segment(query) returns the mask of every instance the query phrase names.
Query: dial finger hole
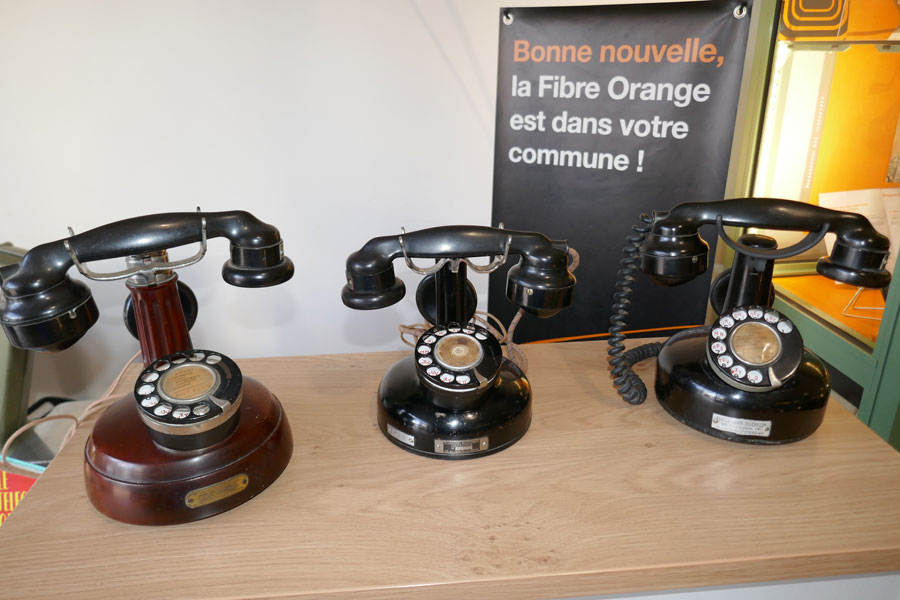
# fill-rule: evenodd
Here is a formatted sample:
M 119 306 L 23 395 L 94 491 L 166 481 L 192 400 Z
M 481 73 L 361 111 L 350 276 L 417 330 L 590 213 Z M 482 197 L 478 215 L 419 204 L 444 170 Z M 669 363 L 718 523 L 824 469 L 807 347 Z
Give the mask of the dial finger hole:
M 153 409 L 153 413 L 158 416 L 165 416 L 169 414 L 172 410 L 172 406 L 167 403 L 163 403 L 158 405 Z

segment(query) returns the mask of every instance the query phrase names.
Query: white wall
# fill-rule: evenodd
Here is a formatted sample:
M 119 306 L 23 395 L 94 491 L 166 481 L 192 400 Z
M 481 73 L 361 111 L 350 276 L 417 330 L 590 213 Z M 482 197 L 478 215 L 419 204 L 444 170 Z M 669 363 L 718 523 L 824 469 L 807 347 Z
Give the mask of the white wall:
M 65 237 L 67 225 L 80 231 L 126 217 L 163 211 L 246 209 L 279 227 L 298 274 L 286 285 L 264 290 L 236 289 L 224 283 L 218 273 L 229 252 L 226 240 L 213 240 L 206 260 L 180 273 L 200 299 L 200 317 L 192 333 L 195 344 L 239 357 L 371 351 L 401 348 L 395 325 L 419 321 L 413 298 L 417 277 L 396 265 L 408 288 L 407 299 L 392 308 L 365 314 L 345 308 L 340 300 L 345 258 L 372 237 L 443 224 L 490 222 L 495 92 L 500 0 L 402 1 L 200 1 L 0 0 L 0 240 L 26 247 Z M 92 283 L 101 318 L 78 345 L 61 353 L 37 357 L 33 395 L 57 394 L 86 398 L 98 395 L 138 346 L 122 327 L 121 308 L 127 291 L 122 283 Z M 488 279 L 474 278 L 483 304 Z
M 411 293 L 401 305 L 371 314 L 347 310 L 339 299 L 346 256 L 373 236 L 456 222 L 489 224 L 490 214 L 498 4 L 473 0 L 448 3 L 376 2 L 190 2 L 12 1 L 0 3 L 0 239 L 25 247 L 66 236 L 66 225 L 78 231 L 130 216 L 163 211 L 246 209 L 279 227 L 298 270 L 292 282 L 269 290 L 243 290 L 226 285 L 218 274 L 228 252 L 227 240 L 213 240 L 206 260 L 180 274 L 198 295 L 202 311 L 192 335 L 196 346 L 215 348 L 237 357 L 367 351 L 400 348 L 395 324 L 417 320 Z M 62 353 L 37 357 L 33 391 L 84 397 L 99 393 L 138 345 L 123 329 L 120 313 L 126 291 L 122 283 L 92 283 L 102 318 L 77 346 Z M 415 277 L 402 276 L 415 290 Z
M 486 13 L 478 41 L 497 28 L 492 13 L 481 4 L 419 6 L 404 2 L 297 3 L 33 2 L 4 4 L 0 24 L 0 132 L 0 197 L 4 198 L 0 237 L 25 247 L 64 236 L 66 224 L 78 231 L 135 214 L 175 210 L 244 208 L 279 226 L 298 269 L 294 282 L 269 290 L 241 290 L 224 285 L 217 273 L 227 253 L 227 242 L 214 242 L 206 261 L 181 273 L 201 299 L 201 315 L 193 334 L 197 346 L 218 348 L 236 357 L 372 350 L 398 347 L 392 324 L 416 316 L 410 302 L 378 314 L 361 314 L 344 308 L 339 300 L 344 258 L 371 236 L 460 220 L 481 223 L 489 221 L 493 98 L 491 76 L 496 53 L 472 46 L 473 13 Z M 102 319 L 79 345 L 63 354 L 38 357 L 34 390 L 81 396 L 97 392 L 138 344 L 123 334 L 120 313 L 125 291 L 121 284 L 93 284 Z

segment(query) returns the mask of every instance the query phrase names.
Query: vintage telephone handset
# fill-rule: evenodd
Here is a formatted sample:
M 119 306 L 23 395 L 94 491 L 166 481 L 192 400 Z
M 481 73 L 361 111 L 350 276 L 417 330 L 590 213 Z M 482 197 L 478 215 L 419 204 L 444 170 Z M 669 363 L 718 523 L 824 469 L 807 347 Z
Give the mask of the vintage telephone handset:
M 625 248 L 612 308 L 609 348 L 614 383 L 625 400 L 635 405 L 646 399 L 647 389 L 631 368 L 635 363 L 658 354 L 655 391 L 660 404 L 676 419 L 707 434 L 734 441 L 762 444 L 776 444 L 797 441 L 813 433 L 822 422 L 830 387 L 828 373 L 822 361 L 803 347 L 801 336 L 790 320 L 772 308 L 772 275 L 774 259 L 793 256 L 814 247 L 828 232 L 838 235 L 829 257 L 818 260 L 817 271 L 826 277 L 856 286 L 879 288 L 888 285 L 891 276 L 884 267 L 890 244 L 863 216 L 787 200 L 751 198 L 681 204 L 667 212 L 654 212 L 653 218 L 645 215 Z M 687 282 L 707 270 L 708 244 L 699 236 L 699 226 L 715 223 L 719 237 L 736 252 L 732 268 L 718 277 L 711 286 L 710 301 L 719 318 L 711 325 L 678 333 L 663 344 L 647 344 L 625 352 L 623 344 L 634 272 L 638 267 L 659 285 L 672 286 Z M 747 233 L 736 242 L 727 236 L 723 226 L 752 227 L 810 232 L 800 242 L 780 250 L 772 237 Z
M 372 239 L 363 248 L 348 257 L 346 265 L 347 284 L 342 291 L 342 300 L 347 307 L 365 310 L 383 308 L 398 302 L 405 294 L 404 282 L 395 278 L 392 261 L 402 256 L 411 269 L 425 275 L 415 294 L 419 310 L 432 326 L 417 339 L 414 353 L 395 364 L 382 379 L 378 392 L 378 424 L 385 436 L 401 448 L 430 457 L 456 459 L 478 457 L 506 448 L 524 435 L 531 421 L 531 388 L 521 369 L 503 356 L 499 341 L 485 328 L 471 321 L 476 306 L 475 289 L 466 278 L 467 266 L 478 272 L 490 272 L 504 264 L 511 255 L 520 255 L 520 262 L 508 271 L 506 296 L 529 314 L 549 318 L 571 303 L 575 279 L 568 270 L 567 242 L 552 242 L 541 234 L 474 226 L 446 226 Z M 420 269 L 411 260 L 415 258 L 434 258 L 435 265 Z M 490 257 L 490 262 L 482 267 L 468 260 L 472 257 Z
M 292 452 L 292 434 L 279 402 L 262 384 L 243 376 L 235 363 L 220 352 L 193 348 L 182 303 L 190 307 L 193 294 L 179 284 L 175 269 L 195 263 L 205 255 L 208 238 L 225 237 L 231 241 L 231 258 L 223 265 L 222 276 L 229 284 L 241 287 L 260 287 L 281 284 L 293 276 L 293 263 L 283 255 L 283 244 L 278 230 L 243 211 L 208 213 L 195 212 L 148 215 L 117 222 L 32 248 L 14 268 L 4 268 L 0 302 L 0 325 L 13 344 L 24 349 L 58 351 L 75 344 L 97 320 L 98 310 L 87 285 L 66 275 L 74 264 L 86 277 L 97 280 L 125 279 L 130 295 L 125 317 L 132 320 L 139 339 L 145 368 L 135 383 L 134 393 L 116 402 L 99 417 L 85 448 L 85 477 L 88 496 L 98 510 L 115 519 L 131 523 L 156 525 L 188 522 L 218 514 L 252 498 L 274 481 L 286 467 Z M 127 269 L 104 274 L 92 272 L 85 263 L 124 256 Z M 186 260 L 170 261 L 166 249 L 199 242 L 201 251 Z

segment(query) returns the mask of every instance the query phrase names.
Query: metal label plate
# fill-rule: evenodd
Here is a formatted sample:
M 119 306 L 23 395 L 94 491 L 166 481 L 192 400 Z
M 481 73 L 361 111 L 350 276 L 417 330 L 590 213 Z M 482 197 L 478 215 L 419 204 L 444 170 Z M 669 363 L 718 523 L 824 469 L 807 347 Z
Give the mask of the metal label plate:
M 484 436 L 479 438 L 474 438 L 463 440 L 449 439 L 445 440 L 439 439 L 434 439 L 435 452 L 443 454 L 466 454 L 488 450 L 489 446 L 488 436 Z
M 743 435 L 761 437 L 768 437 L 771 435 L 772 421 L 766 420 L 755 420 L 731 417 L 714 413 L 712 414 L 711 428 L 718 430 Z
M 395 427 L 390 424 L 387 424 L 387 432 L 390 436 L 399 441 L 410 446 L 415 446 L 415 440 L 414 436 L 401 431 Z
M 185 504 L 190 508 L 198 508 L 226 498 L 243 491 L 248 486 L 249 480 L 249 476 L 244 473 L 242 473 L 214 484 L 190 491 L 185 497 Z

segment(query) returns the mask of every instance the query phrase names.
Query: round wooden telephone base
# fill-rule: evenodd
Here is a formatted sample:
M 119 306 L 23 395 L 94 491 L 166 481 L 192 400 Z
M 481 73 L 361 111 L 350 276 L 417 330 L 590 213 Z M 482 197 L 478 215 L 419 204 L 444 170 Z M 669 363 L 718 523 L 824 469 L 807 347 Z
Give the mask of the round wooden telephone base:
M 290 428 L 280 403 L 270 391 L 257 381 L 245 377 L 239 421 L 233 433 L 226 439 L 205 449 L 186 451 L 171 450 L 154 442 L 140 419 L 133 394 L 116 402 L 99 418 L 86 444 L 84 472 L 88 498 L 100 512 L 118 521 L 143 525 L 164 525 L 186 523 L 219 514 L 253 498 L 278 478 L 291 458 L 293 446 Z

